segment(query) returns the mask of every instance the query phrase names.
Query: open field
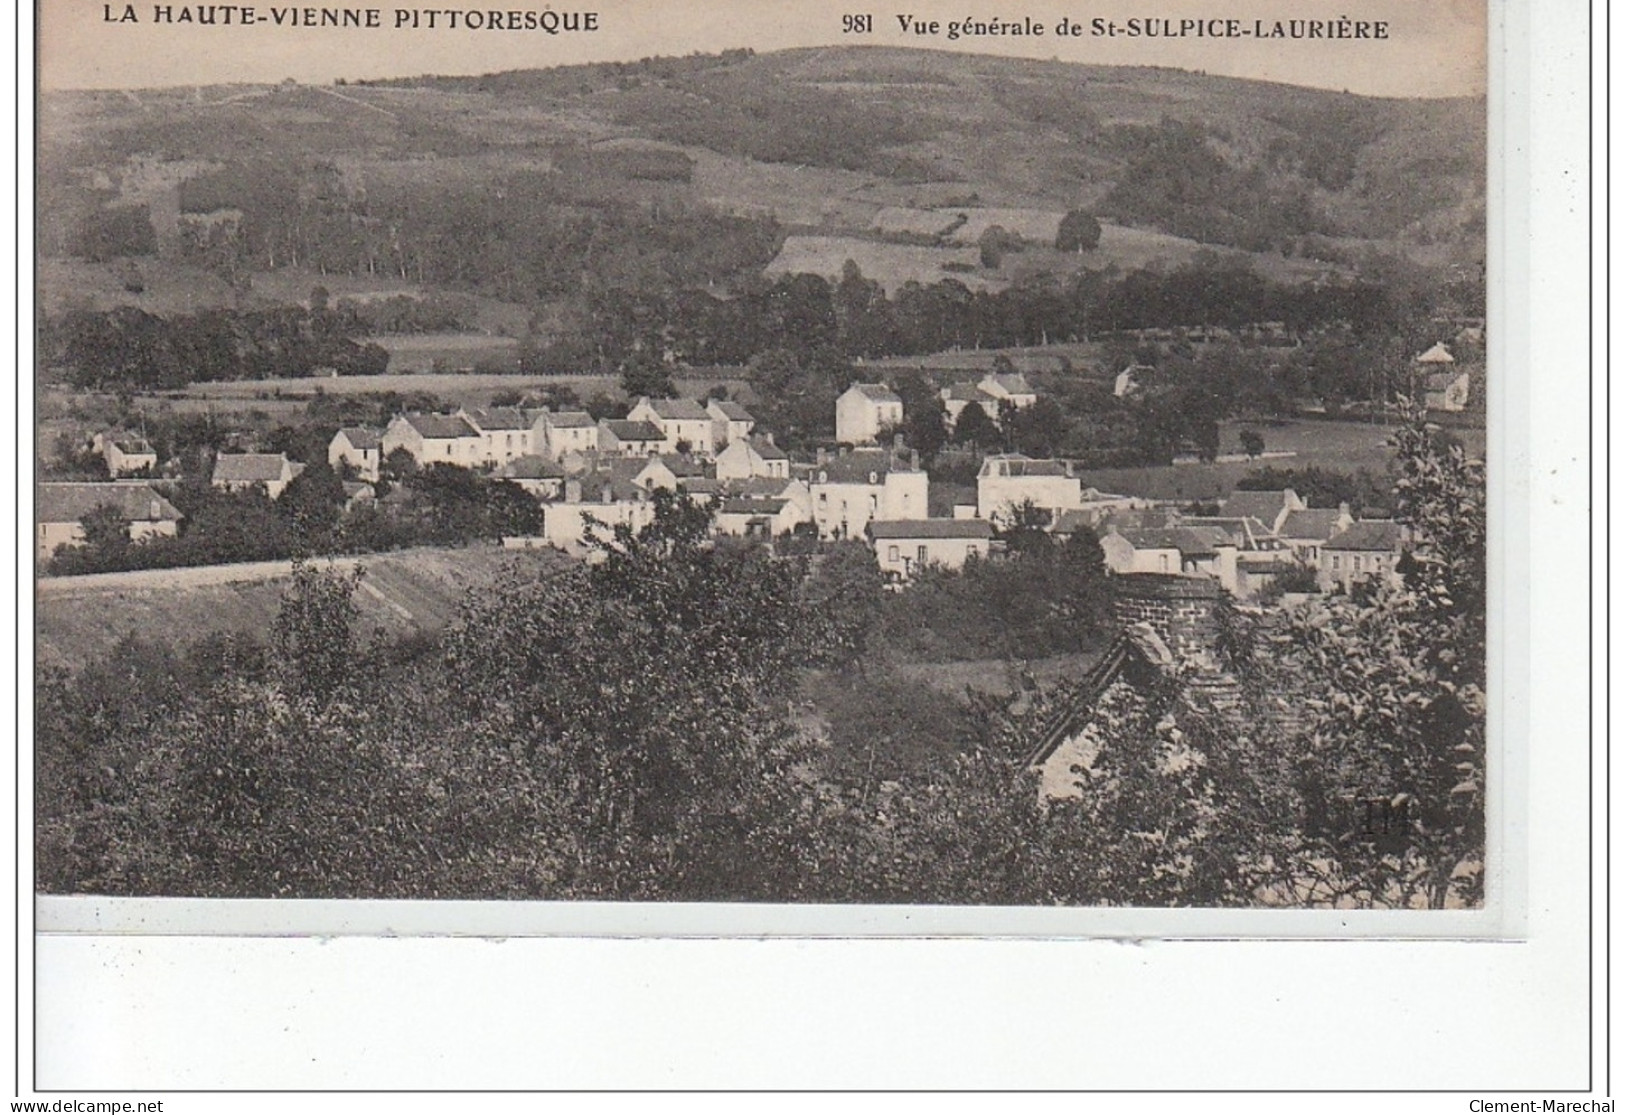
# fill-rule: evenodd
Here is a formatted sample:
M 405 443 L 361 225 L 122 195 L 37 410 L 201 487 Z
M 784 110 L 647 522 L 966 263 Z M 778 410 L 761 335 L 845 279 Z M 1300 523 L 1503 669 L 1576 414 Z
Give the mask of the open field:
M 1104 491 L 1167 500 L 1212 500 L 1227 497 L 1247 474 L 1265 467 L 1300 469 L 1312 466 L 1344 472 L 1365 469 L 1379 476 L 1385 472 L 1392 458 L 1384 426 L 1353 422 L 1297 420 L 1277 424 L 1234 422 L 1221 423 L 1221 452 L 1228 454 L 1239 450 L 1239 430 L 1255 429 L 1263 436 L 1268 450 L 1285 450 L 1295 455 L 1287 458 L 1185 464 L 1157 467 L 1090 469 L 1080 473 L 1084 484 Z M 1483 429 L 1452 430 L 1472 452 L 1483 453 L 1485 437 Z
M 37 661 L 72 668 L 112 651 L 123 637 L 132 636 L 180 647 L 212 634 L 247 634 L 264 639 L 270 630 L 289 569 L 287 561 L 40 580 L 36 597 Z M 394 637 L 438 632 L 452 621 L 467 588 L 489 582 L 506 565 L 522 565 L 539 571 L 559 567 L 568 560 L 553 551 L 511 551 L 480 546 L 463 549 L 422 549 L 336 560 L 334 567 L 348 569 L 359 563 L 366 570 L 357 598 L 364 639 L 376 631 Z
M 499 372 L 518 368 L 519 342 L 511 337 L 483 334 L 457 333 L 429 333 L 421 334 L 376 336 L 369 339 L 389 352 L 388 374 L 413 374 L 456 369 L 462 367 L 477 367 Z
M 840 278 L 846 261 L 854 261 L 864 276 L 877 282 L 890 294 L 911 280 L 927 285 L 951 277 L 973 291 L 1002 289 L 1006 285 L 995 272 L 982 270 L 976 248 L 953 248 L 889 243 L 853 236 L 796 235 L 787 237 L 778 255 L 763 270 L 770 277 L 801 272 L 820 275 L 833 282 Z M 969 270 L 948 270 L 946 264 Z

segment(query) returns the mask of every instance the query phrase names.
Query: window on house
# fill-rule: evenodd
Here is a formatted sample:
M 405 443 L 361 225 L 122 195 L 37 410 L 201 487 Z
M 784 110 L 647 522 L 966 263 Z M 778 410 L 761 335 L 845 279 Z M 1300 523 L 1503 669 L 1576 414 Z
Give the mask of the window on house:
M 898 562 L 900 558 L 899 547 L 895 545 L 888 546 L 888 561 L 894 563 Z
M 871 494 L 869 497 L 869 512 L 872 517 L 876 515 L 878 511 L 878 496 Z
M 1331 559 L 1331 568 L 1335 571 L 1339 570 L 1341 566 L 1341 560 L 1340 555 L 1336 555 L 1334 554 Z
M 820 493 L 818 497 L 818 504 L 821 509 L 827 508 L 828 502 L 828 498 L 827 493 Z
M 979 553 L 977 545 L 973 543 L 967 545 L 966 552 L 967 557 L 977 557 Z
M 1159 564 L 1161 572 L 1169 572 L 1169 558 L 1167 554 L 1163 554 L 1159 556 Z
M 917 549 L 917 554 L 918 562 L 922 565 L 926 564 L 928 560 L 928 547 L 922 543 Z
M 1352 568 L 1354 572 L 1360 572 L 1362 569 L 1362 560 L 1360 556 L 1354 556 L 1352 560 Z

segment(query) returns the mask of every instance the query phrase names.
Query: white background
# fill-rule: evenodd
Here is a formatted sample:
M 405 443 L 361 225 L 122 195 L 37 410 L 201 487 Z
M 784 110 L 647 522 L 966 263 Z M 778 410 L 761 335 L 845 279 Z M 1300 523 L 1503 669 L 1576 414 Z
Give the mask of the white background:
M 84 1099 L 83 1089 L 883 1088 L 1434 1089 L 1541 1093 L 1603 1085 L 1600 1038 L 1602 876 L 1589 917 L 1592 835 L 1600 864 L 1606 749 L 1598 742 L 1594 786 L 1589 778 L 1588 434 L 1588 11 L 1578 0 L 1542 0 L 1533 19 L 1526 4 L 1491 5 L 1506 20 L 1491 105 L 1498 150 L 1511 170 L 1491 255 L 1511 277 L 1496 313 L 1502 431 L 1491 482 L 1529 508 L 1527 533 L 1511 507 L 1496 547 L 1511 574 L 1501 628 L 1527 650 L 1527 676 L 1502 679 L 1528 721 L 1528 938 L 1518 942 L 1183 942 L 1031 941 L 214 938 L 47 935 L 30 940 L 28 875 L 14 879 L 24 915 L 18 1014 L 22 1079 Z M 166 1096 L 165 1111 L 336 1109 L 359 1102 L 343 1096 Z M 463 1107 L 465 1101 L 404 1094 L 362 1103 L 411 1110 Z M 1405 1097 L 1400 1109 L 1467 1111 L 1468 1095 Z M 1167 1095 L 1104 1100 L 1117 1105 L 1208 1106 L 1217 1099 Z M 19 400 L 18 476 L 29 475 L 28 399 Z M 1313 1106 L 1395 1106 L 1395 1097 L 1317 1097 Z M 26 632 L 29 563 L 20 556 L 16 572 Z M 534 1108 L 535 1098 L 490 1096 L 479 1104 Z M 1248 1096 L 1248 1109 L 1305 1109 Z M 28 662 L 17 661 L 18 693 L 27 692 Z M 24 71 L 17 95 L 27 112 L 29 79 Z

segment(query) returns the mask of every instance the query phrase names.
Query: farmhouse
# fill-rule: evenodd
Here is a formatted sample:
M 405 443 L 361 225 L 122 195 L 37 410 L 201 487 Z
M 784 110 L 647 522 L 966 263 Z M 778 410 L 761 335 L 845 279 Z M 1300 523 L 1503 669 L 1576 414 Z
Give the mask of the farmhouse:
M 854 383 L 836 400 L 836 437 L 839 442 L 856 445 L 868 444 L 876 442 L 883 429 L 900 427 L 903 420 L 903 404 L 901 398 L 886 385 L 873 383 Z
M 272 500 L 279 498 L 290 482 L 306 469 L 304 464 L 290 461 L 285 454 L 243 453 L 233 454 L 221 453 L 215 460 L 211 481 L 214 487 L 230 492 L 241 491 L 256 487 L 262 487 Z
M 1051 513 L 1052 521 L 1065 511 L 1080 509 L 1082 505 L 1082 485 L 1067 462 L 1047 459 L 1035 459 L 1018 453 L 989 456 L 984 460 L 978 475 L 977 492 L 977 516 L 989 520 L 1010 515 L 1014 510 L 1029 502 L 1038 508 Z
M 813 517 L 823 538 L 849 538 L 862 536 L 865 527 L 872 520 L 916 519 L 928 512 L 928 475 L 918 467 L 917 453 L 905 460 L 892 450 L 856 449 L 831 458 L 821 450 L 817 461 L 808 472 L 808 486 L 813 502 Z
M 716 522 L 717 533 L 737 536 L 758 537 L 775 537 L 789 534 L 800 524 L 807 521 L 801 508 L 790 499 L 745 495 L 727 497 L 719 504 Z
M 378 431 L 364 427 L 344 427 L 337 432 L 329 445 L 328 456 L 329 465 L 338 473 L 344 464 L 349 464 L 360 478 L 374 482 L 378 480 L 381 461 L 382 436 Z
M 82 520 L 98 508 L 109 507 L 128 523 L 132 542 L 155 536 L 174 536 L 177 532 L 181 513 L 149 484 L 139 481 L 115 481 L 111 482 L 48 482 L 37 485 L 35 510 L 37 559 L 47 561 L 58 548 L 83 542 L 85 536 Z
M 877 562 L 882 572 L 904 581 L 932 565 L 958 570 L 972 557 L 984 557 L 988 554 L 993 534 L 992 524 L 982 519 L 922 519 L 918 520 L 877 520 L 869 523 L 865 531 L 875 551 Z
M 1003 406 L 1007 403 L 1018 410 L 1035 404 L 1038 396 L 1021 373 L 990 373 L 977 383 L 961 382 L 942 389 L 940 393 L 950 421 L 957 423 L 965 406 L 978 405 L 992 422 L 999 422 Z
M 421 467 L 440 462 L 469 468 L 484 462 L 483 439 L 463 416 L 410 412 L 392 418 L 381 440 L 381 449 L 385 459 L 398 450 L 405 450 Z
M 635 456 L 645 456 L 663 451 L 666 445 L 666 435 L 659 427 L 649 422 L 628 419 L 622 420 L 605 419 L 598 422 L 598 444 L 600 452 L 606 455 Z

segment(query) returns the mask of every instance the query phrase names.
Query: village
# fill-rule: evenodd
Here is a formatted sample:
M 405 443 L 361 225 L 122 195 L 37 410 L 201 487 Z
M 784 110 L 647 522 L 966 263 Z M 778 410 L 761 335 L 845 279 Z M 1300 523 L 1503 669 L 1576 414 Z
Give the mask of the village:
M 506 548 L 550 547 L 579 558 L 616 525 L 637 531 L 653 520 L 655 491 L 679 492 L 712 511 L 715 534 L 784 545 L 790 540 L 862 540 L 891 584 L 902 586 L 928 568 L 960 569 L 967 561 L 997 559 L 1010 529 L 1040 527 L 1062 541 L 1083 528 L 1098 536 L 1107 567 L 1115 573 L 1164 573 L 1210 579 L 1239 601 L 1290 591 L 1347 592 L 1360 583 L 1395 578 L 1407 537 L 1392 518 L 1359 518 L 1348 505 L 1313 506 L 1292 489 L 1235 491 L 1216 504 L 1200 505 L 1086 486 L 1074 462 L 997 451 L 980 458 L 972 501 L 951 503 L 951 515 L 933 515 L 930 481 L 915 449 L 905 444 L 903 399 L 884 382 L 855 382 L 839 395 L 835 407 L 836 444 L 795 461 L 744 405 L 724 398 L 636 398 L 622 418 L 594 418 L 584 410 L 518 406 L 461 407 L 450 413 L 402 411 L 381 428 L 345 426 L 332 436 L 325 464 L 342 479 L 345 512 L 365 507 L 385 516 L 409 511 L 415 492 L 398 478 L 437 465 L 452 466 L 521 488 L 540 507 L 540 531 L 502 537 Z M 113 429 L 96 434 L 86 450 L 103 461 L 110 481 L 46 481 L 39 486 L 37 557 L 42 564 L 86 539 L 85 518 L 97 511 L 127 523 L 132 544 L 185 531 L 184 517 L 167 497 L 156 451 L 139 434 Z M 1037 402 L 1040 395 L 1021 372 L 992 372 L 940 388 L 945 414 L 957 426 L 966 407 L 979 407 L 993 426 Z M 225 493 L 257 489 L 275 502 L 308 465 L 283 453 L 222 451 L 214 459 L 209 483 Z M 1419 356 L 1431 409 L 1457 412 L 1465 405 L 1470 382 L 1441 343 Z M 1115 377 L 1118 396 L 1139 390 L 1133 365 Z

